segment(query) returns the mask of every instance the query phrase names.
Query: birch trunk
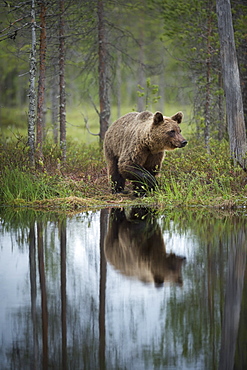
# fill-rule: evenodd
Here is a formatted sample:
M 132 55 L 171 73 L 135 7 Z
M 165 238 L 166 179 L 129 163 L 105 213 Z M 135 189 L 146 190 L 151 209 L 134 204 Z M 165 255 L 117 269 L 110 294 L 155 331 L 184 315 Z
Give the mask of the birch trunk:
M 237 59 L 234 35 L 230 0 L 217 0 L 216 5 L 218 21 L 218 26 L 220 41 L 221 55 L 222 73 L 224 84 L 224 88 L 226 99 L 226 108 L 230 146 L 230 152 L 235 164 L 238 163 L 245 171 L 247 163 L 246 154 L 247 149 L 246 136 L 241 89 L 239 71 Z
M 38 86 L 37 111 L 37 117 L 36 138 L 37 154 L 40 159 L 43 157 L 43 153 L 42 149 L 43 143 L 43 138 L 44 116 L 44 111 L 45 89 L 45 73 L 46 51 L 46 5 L 44 0 L 40 2 L 40 18 L 41 22 L 40 41 L 40 70 Z
M 36 67 L 37 63 L 36 56 L 36 31 L 35 8 L 35 0 L 32 0 L 31 7 L 31 40 L 30 63 L 30 69 L 29 74 L 30 72 L 29 85 L 29 101 L 28 124 L 28 140 L 29 152 L 30 166 L 33 167 L 35 166 L 35 156 L 34 158 L 35 150 L 35 129 L 36 109 L 35 111 L 36 105 L 35 80 L 36 74 Z

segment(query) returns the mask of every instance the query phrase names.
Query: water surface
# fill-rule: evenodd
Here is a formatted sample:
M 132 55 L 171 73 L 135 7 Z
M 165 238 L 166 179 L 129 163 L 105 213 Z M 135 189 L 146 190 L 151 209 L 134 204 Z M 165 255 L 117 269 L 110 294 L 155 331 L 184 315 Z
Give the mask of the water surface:
M 139 208 L 105 209 L 100 211 L 83 213 L 71 216 L 5 209 L 1 210 L 0 242 L 0 369 L 141 369 L 247 369 L 247 355 L 246 350 L 247 324 L 246 225 L 246 216 L 200 211 L 167 211 L 162 214 L 154 210 Z

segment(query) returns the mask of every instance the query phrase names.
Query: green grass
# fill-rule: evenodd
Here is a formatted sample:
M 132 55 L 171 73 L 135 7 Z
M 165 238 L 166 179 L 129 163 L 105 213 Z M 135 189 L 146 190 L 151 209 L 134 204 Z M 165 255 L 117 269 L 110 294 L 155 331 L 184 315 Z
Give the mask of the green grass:
M 28 153 L 25 139 L 10 143 L 2 143 L 0 147 L 0 203 L 5 204 L 21 204 L 38 202 L 39 206 L 46 204 L 49 210 L 50 205 L 57 203 L 60 207 L 77 208 L 86 204 L 99 204 L 112 206 L 112 204 L 131 204 L 156 205 L 164 207 L 208 206 L 230 208 L 238 206 L 247 206 L 247 181 L 246 174 L 238 167 L 234 167 L 230 159 L 227 141 L 217 142 L 211 142 L 211 154 L 208 154 L 205 148 L 198 144 L 196 139 L 191 138 L 188 145 L 182 149 L 167 153 L 163 163 L 161 174 L 158 180 L 159 188 L 144 198 L 135 198 L 132 193 L 125 195 L 120 194 L 112 195 L 109 187 L 104 159 L 101 150 L 97 144 L 90 145 L 80 144 L 72 140 L 68 140 L 67 164 L 62 166 L 59 159 L 60 149 L 50 141 L 44 147 L 44 154 L 43 167 L 35 170 L 30 170 L 28 164 Z
M 60 151 L 58 146 L 53 143 L 51 135 L 47 136 L 43 151 L 44 155 L 43 164 L 39 169 L 30 170 L 28 160 L 27 135 L 20 133 L 25 130 L 20 123 L 26 125 L 25 114 L 13 110 L 6 113 L 5 118 L 9 117 L 1 127 L 0 148 L 0 203 L 5 204 L 20 204 L 39 201 L 49 204 L 48 199 L 52 199 L 52 202 L 69 203 L 68 207 L 74 207 L 84 199 L 83 204 L 101 203 L 108 205 L 122 203 L 155 204 L 163 207 L 200 206 L 234 207 L 247 205 L 247 177 L 240 167 L 234 167 L 229 155 L 229 145 L 227 141 L 210 141 L 211 153 L 208 154 L 201 141 L 197 140 L 193 133 L 193 125 L 189 125 L 186 121 L 182 125 L 183 134 L 189 142 L 185 148 L 166 153 L 160 177 L 158 179 L 159 189 L 145 198 L 134 198 L 132 194 L 128 195 L 112 195 L 108 182 L 106 168 L 102 152 L 98 144 L 98 137 L 92 136 L 86 132 L 81 109 L 68 110 L 67 143 L 67 163 L 63 166 L 60 161 Z M 94 132 L 98 132 L 98 121 L 97 114 L 88 108 L 88 115 L 90 130 Z M 178 107 L 169 107 L 169 115 L 176 112 Z M 10 126 L 14 130 L 12 136 L 7 135 Z M 112 114 L 116 116 L 117 111 L 114 107 Z M 19 126 L 15 127 L 13 122 L 18 122 Z M 61 200 L 68 198 L 68 202 Z M 3 116 L 3 108 L 0 115 Z
M 198 145 L 195 139 L 192 139 L 186 148 L 172 152 L 168 152 L 163 163 L 162 174 L 160 180 L 160 187 L 156 195 L 159 202 L 164 203 L 166 202 L 181 205 L 209 205 L 216 204 L 224 206 L 232 202 L 242 204 L 246 204 L 247 196 L 246 173 L 239 167 L 234 167 L 229 155 L 228 141 L 223 141 L 220 143 L 216 141 L 211 141 L 211 152 L 209 155 L 205 148 Z
M 38 175 L 18 168 L 6 167 L 2 173 L 3 180 L 1 186 L 0 194 L 0 198 L 4 204 L 8 204 L 22 202 L 32 202 L 38 200 L 43 200 L 48 198 L 59 197 L 66 197 L 71 195 L 71 191 L 68 183 L 63 180 L 62 177 L 56 176 L 51 176 L 47 174 L 40 174 Z
M 97 180 L 101 177 L 102 169 L 104 166 L 102 152 L 98 145 L 84 145 L 68 140 L 67 161 L 65 165 L 61 165 L 59 148 L 51 142 L 47 142 L 44 146 L 43 155 L 44 153 L 43 165 L 36 169 L 30 169 L 28 162 L 28 150 L 26 144 L 26 138 L 8 143 L 0 143 L 0 202 L 4 204 L 14 204 L 28 202 L 40 201 L 53 198 L 78 197 L 96 196 L 99 191 L 97 187 Z
M 75 142 L 91 144 L 98 143 L 99 137 L 90 134 L 86 128 L 85 119 L 88 123 L 89 131 L 95 134 L 99 134 L 99 119 L 98 115 L 90 103 L 84 103 L 80 105 L 72 107 L 68 106 L 66 118 L 67 120 L 67 137 Z M 27 136 L 28 116 L 28 107 L 23 107 L 22 109 L 3 107 L 0 110 L 1 125 L 0 138 L 6 142 L 10 142 L 17 139 L 22 138 Z M 181 125 L 182 130 L 184 135 L 190 134 L 193 127 L 192 125 L 188 125 L 190 118 L 190 106 L 182 106 L 166 104 L 163 111 L 164 115 L 170 116 L 180 110 L 184 111 L 184 121 Z M 46 117 L 46 128 L 45 130 L 47 139 L 51 141 L 52 137 L 51 115 L 49 110 L 47 110 Z M 118 118 L 117 107 L 113 106 L 111 112 L 111 122 L 115 121 Z M 134 106 L 125 106 L 121 107 L 121 116 L 133 110 Z M 159 110 L 154 107 L 153 111 Z

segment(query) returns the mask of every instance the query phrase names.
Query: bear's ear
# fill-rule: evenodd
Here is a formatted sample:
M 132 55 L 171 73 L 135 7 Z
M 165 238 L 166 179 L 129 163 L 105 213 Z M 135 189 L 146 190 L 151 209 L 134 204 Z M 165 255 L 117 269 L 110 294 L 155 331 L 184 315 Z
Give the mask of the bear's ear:
M 176 114 L 171 117 L 171 119 L 175 121 L 179 124 L 182 122 L 183 117 L 183 113 L 181 112 L 177 112 Z
M 164 122 L 164 118 L 162 113 L 160 112 L 156 112 L 154 115 L 153 120 L 153 124 L 156 125 L 162 123 L 160 122 Z

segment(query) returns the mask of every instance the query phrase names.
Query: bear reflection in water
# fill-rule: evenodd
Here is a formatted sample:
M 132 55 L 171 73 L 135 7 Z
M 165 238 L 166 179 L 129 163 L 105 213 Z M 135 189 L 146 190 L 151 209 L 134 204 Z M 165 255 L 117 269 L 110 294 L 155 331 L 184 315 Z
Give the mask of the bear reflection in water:
M 182 281 L 181 270 L 182 266 L 185 261 L 185 257 L 178 256 L 173 253 L 167 254 L 161 230 L 154 214 L 149 208 L 139 208 L 123 209 L 111 209 L 110 215 L 108 229 L 104 244 L 106 258 L 114 268 L 118 270 L 124 275 L 137 278 L 143 282 L 148 283 L 154 282 L 157 287 L 162 286 L 164 282 L 168 282 L 182 285 Z

